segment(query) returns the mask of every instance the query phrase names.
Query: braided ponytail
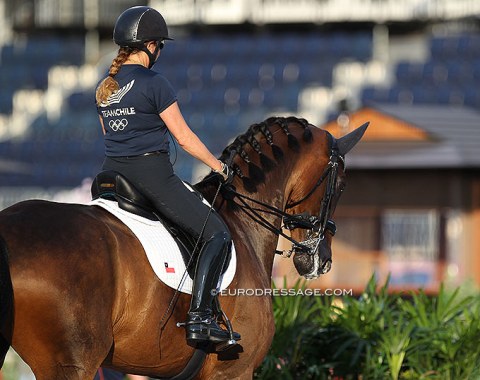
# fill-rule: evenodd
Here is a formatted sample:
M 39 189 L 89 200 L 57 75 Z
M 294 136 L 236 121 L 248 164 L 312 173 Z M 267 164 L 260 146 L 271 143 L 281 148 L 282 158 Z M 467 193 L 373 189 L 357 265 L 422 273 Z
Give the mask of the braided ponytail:
M 96 91 L 96 99 L 97 105 L 106 104 L 109 96 L 115 92 L 119 90 L 119 86 L 118 82 L 113 78 L 118 72 L 123 64 L 128 58 L 130 54 L 134 53 L 137 49 L 130 47 L 120 47 L 117 56 L 114 58 L 110 67 L 108 76 L 100 83 Z

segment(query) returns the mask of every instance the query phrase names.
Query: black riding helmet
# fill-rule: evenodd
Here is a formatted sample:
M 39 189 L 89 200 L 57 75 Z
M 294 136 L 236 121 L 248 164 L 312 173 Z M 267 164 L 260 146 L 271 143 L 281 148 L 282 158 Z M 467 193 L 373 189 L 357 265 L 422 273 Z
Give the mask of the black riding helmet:
M 144 43 L 148 41 L 154 41 L 173 40 L 169 36 L 167 26 L 163 17 L 159 12 L 152 8 L 147 6 L 134 6 L 124 11 L 118 18 L 115 24 L 113 35 L 114 42 L 121 47 L 130 47 L 139 49 L 146 52 L 150 60 L 149 68 L 154 64 L 160 45 L 158 42 L 157 47 L 153 54 L 145 47 Z

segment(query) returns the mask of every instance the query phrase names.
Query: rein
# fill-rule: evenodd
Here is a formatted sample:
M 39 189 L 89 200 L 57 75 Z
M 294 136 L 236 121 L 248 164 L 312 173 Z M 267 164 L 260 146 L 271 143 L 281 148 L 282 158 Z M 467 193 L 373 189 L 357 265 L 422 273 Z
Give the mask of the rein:
M 241 204 L 234 202 L 248 217 L 261 226 L 278 236 L 281 236 L 293 243 L 296 246 L 301 247 L 306 249 L 307 247 L 298 242 L 294 239 L 284 233 L 281 229 L 276 227 L 262 216 L 261 213 L 272 215 L 291 220 L 291 223 L 296 223 L 293 219 L 297 219 L 297 215 L 292 215 L 285 212 L 280 209 L 263 202 L 254 199 L 238 192 L 231 186 L 229 186 L 227 191 L 239 199 Z M 306 228 L 310 227 L 313 228 L 313 224 L 307 220 L 302 221 Z M 264 209 L 253 207 L 246 202 L 249 201 L 265 208 Z M 285 223 L 285 228 L 290 229 L 286 224 Z M 298 214 L 299 217 L 302 214 Z
M 327 180 L 325 192 L 321 202 L 320 212 L 318 216 L 314 216 L 307 213 L 296 214 L 292 215 L 278 208 L 252 198 L 246 195 L 237 192 L 233 186 L 224 189 L 229 192 L 229 197 L 232 201 L 236 197 L 240 202 L 235 202 L 235 205 L 245 213 L 248 217 L 261 226 L 269 231 L 290 241 L 293 245 L 292 249 L 286 252 L 276 250 L 275 253 L 289 257 L 294 252 L 299 251 L 311 255 L 315 254 L 319 244 L 324 238 L 325 231 L 329 231 L 333 236 L 336 232 L 336 226 L 334 221 L 329 218 L 331 212 L 332 200 L 335 194 L 335 186 L 338 174 L 338 165 L 340 160 L 344 165 L 344 158 L 339 153 L 336 141 L 331 134 L 327 132 L 330 149 L 330 158 L 326 168 L 310 191 L 303 197 L 299 200 L 285 206 L 285 210 L 290 209 L 300 204 L 312 196 L 319 187 Z M 284 223 L 282 227 L 288 230 L 300 228 L 309 230 L 308 237 L 305 241 L 299 242 L 283 232 L 281 228 L 277 228 L 265 218 L 262 214 L 267 214 L 283 218 Z M 263 208 L 252 206 L 247 202 L 252 203 Z

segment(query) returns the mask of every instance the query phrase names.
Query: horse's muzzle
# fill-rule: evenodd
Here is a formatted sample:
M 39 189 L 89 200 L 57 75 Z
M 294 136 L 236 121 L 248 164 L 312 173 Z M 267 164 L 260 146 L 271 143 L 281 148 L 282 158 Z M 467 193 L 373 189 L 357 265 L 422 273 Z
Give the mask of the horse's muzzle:
M 293 258 L 293 262 L 296 269 L 299 274 L 309 280 L 318 278 L 320 275 L 328 273 L 331 269 L 332 265 L 332 260 L 329 258 L 321 259 L 319 254 L 317 253 L 313 255 L 305 253 L 297 253 Z

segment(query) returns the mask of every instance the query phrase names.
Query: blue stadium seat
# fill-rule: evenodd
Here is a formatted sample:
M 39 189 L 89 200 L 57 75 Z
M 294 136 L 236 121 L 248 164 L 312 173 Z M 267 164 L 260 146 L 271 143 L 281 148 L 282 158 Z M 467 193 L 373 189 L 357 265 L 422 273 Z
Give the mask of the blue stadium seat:
M 423 64 L 419 63 L 414 63 L 406 61 L 402 61 L 397 64 L 396 71 L 396 75 L 397 83 L 406 85 L 409 84 L 413 84 L 417 83 L 423 79 Z
M 459 37 L 458 46 L 457 53 L 458 51 L 458 56 L 469 59 L 474 59 L 480 57 L 480 34 L 471 34 L 463 35 Z
M 458 56 L 458 49 L 459 37 L 433 37 L 430 41 L 430 49 L 431 57 L 436 60 L 454 58 Z
M 84 92 L 83 90 L 79 92 L 75 92 L 70 95 L 67 99 L 67 103 L 70 108 L 74 110 L 89 109 L 94 109 L 95 105 L 95 95 L 93 91 Z
M 289 111 L 296 112 L 298 108 L 298 100 L 300 88 L 298 85 L 288 85 L 276 86 L 270 90 L 265 92 L 264 105 L 267 107 L 277 108 L 281 108 Z
M 328 40 L 328 52 L 333 55 L 335 59 L 341 59 L 350 56 L 352 51 L 351 49 L 353 40 L 349 38 L 346 34 L 342 33 L 334 33 Z
M 449 77 L 448 73 L 448 69 L 445 64 L 432 61 L 428 61 L 423 66 L 421 82 L 436 85 L 441 84 L 446 82 Z
M 361 99 L 362 103 L 363 104 L 365 105 L 372 102 L 389 102 L 390 96 L 390 91 L 389 89 L 379 88 L 372 86 L 368 86 L 362 89 Z
M 445 85 L 436 86 L 435 89 L 435 103 L 438 104 L 448 104 L 452 103 L 452 95 L 454 92 L 453 88 L 449 85 L 447 84 L 443 84 Z
M 9 44 L 11 45 L 4 45 L 1 49 L 1 61 L 0 61 L 2 65 L 11 63 L 15 61 L 15 49 L 13 44 Z
M 350 48 L 353 53 L 351 56 L 353 58 L 360 61 L 365 62 L 372 58 L 373 46 L 372 37 L 370 33 L 368 34 L 362 33 L 357 35 L 354 41 L 350 44 Z
M 480 108 L 480 93 L 478 89 L 478 86 L 474 85 L 472 85 L 465 88 L 464 97 L 464 104 L 471 107 Z
M 301 85 L 304 86 L 314 83 L 318 85 L 328 86 L 329 88 L 332 84 L 333 63 L 330 61 L 323 62 L 319 61 L 313 62 L 304 62 L 299 62 L 299 73 L 298 79 Z
M 412 86 L 413 102 L 415 104 L 434 104 L 436 101 L 436 90 L 434 87 L 426 85 L 427 84 L 418 84 L 420 85 Z
M 472 64 L 472 73 L 473 81 L 479 85 L 480 85 L 480 58 L 478 59 L 473 61 Z M 471 83 L 470 81 L 469 83 Z
M 461 60 L 451 60 L 446 63 L 448 78 L 448 82 L 452 84 L 464 85 L 468 85 L 473 79 L 473 66 L 468 62 Z

